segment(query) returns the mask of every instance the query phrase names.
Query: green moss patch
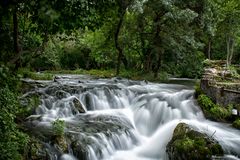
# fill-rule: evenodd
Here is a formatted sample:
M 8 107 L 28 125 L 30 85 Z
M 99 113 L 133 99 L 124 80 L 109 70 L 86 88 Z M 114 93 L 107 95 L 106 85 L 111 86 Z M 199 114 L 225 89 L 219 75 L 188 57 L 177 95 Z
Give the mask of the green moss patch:
M 170 160 L 173 159 L 183 160 L 184 159 L 204 160 L 211 159 L 214 155 L 220 156 L 218 155 L 223 155 L 223 150 L 222 148 L 216 141 L 209 137 L 205 134 L 198 132 L 189 127 L 187 124 L 181 123 L 179 124 L 178 124 L 174 131 L 173 137 L 171 141 L 168 143 L 167 147 L 167 151 Z
M 203 110 L 204 113 L 207 118 L 217 121 L 222 121 L 224 122 L 228 120 L 231 116 L 231 114 L 232 106 L 230 105 L 227 107 L 226 108 L 218 105 L 213 102 L 209 97 L 204 94 L 200 94 L 197 99 L 198 103 Z

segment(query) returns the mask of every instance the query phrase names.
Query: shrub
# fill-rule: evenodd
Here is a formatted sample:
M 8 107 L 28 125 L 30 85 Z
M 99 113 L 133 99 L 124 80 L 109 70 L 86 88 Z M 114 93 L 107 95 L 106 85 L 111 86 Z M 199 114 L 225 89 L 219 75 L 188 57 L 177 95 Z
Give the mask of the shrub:
M 199 95 L 198 99 L 197 99 L 199 104 L 203 109 L 204 110 L 210 110 L 214 105 L 214 104 L 210 98 L 203 94 Z
M 215 102 L 214 104 L 210 98 L 203 94 L 202 94 L 200 95 L 199 95 L 197 100 L 199 105 L 200 105 L 203 110 L 203 111 L 208 118 L 218 121 L 225 121 L 231 116 L 231 112 L 232 106 L 230 105 L 226 108 L 223 107 L 215 104 Z
M 20 159 L 26 145 L 28 141 L 28 136 L 18 130 L 17 125 L 14 121 L 16 117 L 16 114 L 18 114 L 20 110 L 20 108 L 19 104 L 17 100 L 17 95 L 10 91 L 8 87 L 5 87 L 0 89 L 0 107 L 1 105 L 0 112 L 0 140 L 1 138 L 0 145 L 0 159 Z
M 234 121 L 232 125 L 234 127 L 238 129 L 240 129 L 240 119 L 238 119 Z
M 18 126 L 15 122 L 16 119 L 16 115 L 20 113 L 21 111 L 21 107 L 18 101 L 17 87 L 19 83 L 18 78 L 16 78 L 12 72 L 6 67 L 1 65 L 0 70 L 0 123 L 0 159 L 21 159 L 21 155 L 24 153 L 24 149 L 27 144 L 29 140 L 29 137 L 18 129 Z

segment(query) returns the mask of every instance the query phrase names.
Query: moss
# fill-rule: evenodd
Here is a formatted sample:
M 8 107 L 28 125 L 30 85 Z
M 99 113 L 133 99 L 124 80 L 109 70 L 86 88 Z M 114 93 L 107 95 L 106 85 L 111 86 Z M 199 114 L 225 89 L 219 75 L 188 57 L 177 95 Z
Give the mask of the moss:
M 231 112 L 232 106 L 230 105 L 226 108 L 215 104 L 209 97 L 204 94 L 200 94 L 197 99 L 198 103 L 203 110 L 204 113 L 206 117 L 216 121 L 224 121 L 222 122 L 228 121 L 228 120 L 231 116 Z
M 238 119 L 234 121 L 232 125 L 234 128 L 240 129 L 240 119 Z
M 184 159 L 188 159 L 203 160 L 210 159 L 214 155 L 223 155 L 223 150 L 222 148 L 217 142 L 210 138 L 205 134 L 196 131 L 191 128 L 187 125 L 183 123 L 179 123 L 181 124 L 178 124 L 174 131 L 173 137 L 171 141 L 168 143 L 167 148 L 167 152 L 169 155 L 169 159 L 180 159 L 178 160 Z

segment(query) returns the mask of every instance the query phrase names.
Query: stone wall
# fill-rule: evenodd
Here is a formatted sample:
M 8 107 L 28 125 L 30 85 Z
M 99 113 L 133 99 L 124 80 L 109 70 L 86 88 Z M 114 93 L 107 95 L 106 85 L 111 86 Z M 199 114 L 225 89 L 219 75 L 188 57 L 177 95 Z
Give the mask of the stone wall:
M 209 97 L 217 104 L 221 105 L 222 106 L 226 106 L 230 104 L 240 104 L 240 92 L 237 88 L 233 90 L 234 89 L 230 89 L 223 87 L 225 86 L 220 86 L 212 84 L 213 83 L 212 80 L 206 79 L 203 78 L 201 81 L 200 86 L 203 92 Z

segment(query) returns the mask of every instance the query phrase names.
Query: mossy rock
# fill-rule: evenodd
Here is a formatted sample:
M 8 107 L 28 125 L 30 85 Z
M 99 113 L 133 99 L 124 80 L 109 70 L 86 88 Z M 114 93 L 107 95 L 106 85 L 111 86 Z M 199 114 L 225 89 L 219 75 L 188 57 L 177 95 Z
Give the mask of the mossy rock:
M 56 145 L 54 146 L 62 153 L 67 153 L 68 151 L 68 144 L 64 136 L 63 135 L 61 136 L 53 136 L 52 139 L 52 143 Z
M 86 113 L 86 111 L 83 105 L 79 99 L 75 97 L 74 97 L 72 101 L 74 105 L 74 106 L 79 112 L 80 113 Z
M 194 130 L 184 123 L 179 123 L 181 124 L 178 124 L 174 131 L 173 136 L 171 140 L 168 144 L 166 148 L 166 150 L 168 154 L 170 160 L 193 160 L 191 159 L 198 160 L 208 160 L 212 159 L 212 156 L 219 156 L 223 155 L 223 150 L 222 148 L 216 141 L 205 134 L 199 132 Z

